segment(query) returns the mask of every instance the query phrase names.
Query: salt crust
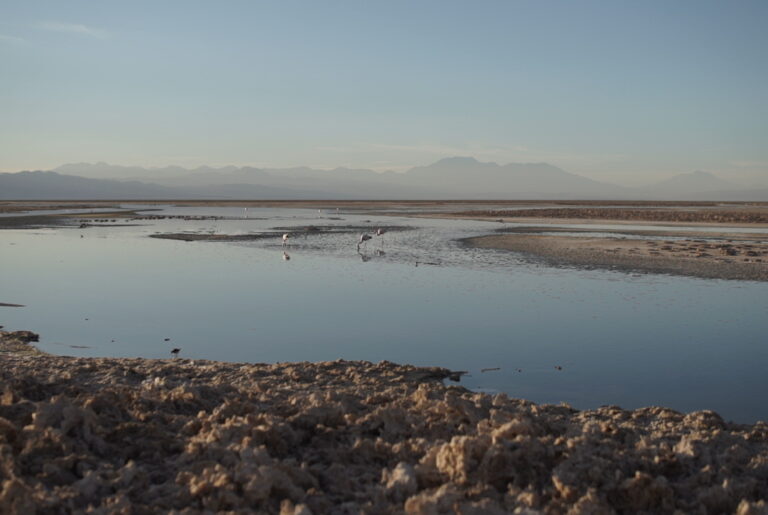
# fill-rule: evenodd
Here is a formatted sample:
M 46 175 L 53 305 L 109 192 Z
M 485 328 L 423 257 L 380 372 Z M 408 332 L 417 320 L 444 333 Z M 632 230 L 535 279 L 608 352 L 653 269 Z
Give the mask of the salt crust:
M 501 394 L 491 396 L 441 384 L 450 371 L 382 363 L 336 361 L 320 363 L 244 364 L 183 360 L 89 359 L 5 354 L 0 361 L 0 513 L 203 513 L 224 512 L 304 515 L 326 513 L 591 513 L 737 513 L 741 515 L 768 514 L 768 424 L 731 425 L 709 410 L 684 415 L 658 406 L 630 411 L 612 407 L 580 412 L 566 406 L 538 405 Z

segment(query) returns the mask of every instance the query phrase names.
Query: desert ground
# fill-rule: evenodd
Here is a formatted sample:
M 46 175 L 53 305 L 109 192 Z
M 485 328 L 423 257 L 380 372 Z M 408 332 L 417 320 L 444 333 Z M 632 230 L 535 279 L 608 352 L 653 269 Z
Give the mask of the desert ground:
M 455 373 L 445 369 L 412 367 L 390 363 L 348 362 L 253 364 L 200 361 L 53 357 L 31 348 L 38 335 L 23 331 L 0 333 L 0 454 L 0 512 L 7 513 L 205 513 L 222 512 L 299 514 L 322 513 L 714 513 L 760 514 L 768 511 L 768 424 L 740 425 L 727 423 L 710 410 L 683 414 L 657 406 L 627 412 L 613 405 L 581 412 L 564 405 L 538 405 L 502 394 L 489 395 L 442 383 Z

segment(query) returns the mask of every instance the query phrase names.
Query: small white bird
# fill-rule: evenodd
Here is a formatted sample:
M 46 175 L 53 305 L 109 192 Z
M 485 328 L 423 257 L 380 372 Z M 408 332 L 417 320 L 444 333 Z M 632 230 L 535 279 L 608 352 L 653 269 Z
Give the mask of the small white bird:
M 286 261 L 289 261 L 291 259 L 289 254 L 287 252 L 283 252 L 282 259 Z
M 286 246 L 289 238 L 289 234 L 288 233 L 284 233 L 282 237 L 282 245 L 285 246 Z
M 363 244 L 369 240 L 372 239 L 372 236 L 368 234 L 364 233 L 360 235 L 360 238 L 357 247 L 359 252 L 360 246 L 362 244 Z

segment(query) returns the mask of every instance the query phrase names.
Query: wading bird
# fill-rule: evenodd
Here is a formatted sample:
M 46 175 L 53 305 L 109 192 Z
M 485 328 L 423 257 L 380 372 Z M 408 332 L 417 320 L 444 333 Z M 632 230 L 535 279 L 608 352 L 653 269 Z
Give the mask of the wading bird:
M 288 233 L 284 233 L 282 237 L 282 245 L 285 246 L 286 246 L 289 238 L 289 234 Z
M 171 354 L 172 354 L 174 358 L 178 357 L 179 354 L 181 350 L 180 348 L 175 348 L 171 350 Z
M 369 234 L 363 233 L 360 237 L 357 247 L 357 248 L 359 252 L 360 246 L 362 244 L 373 238 Z
M 382 248 L 384 243 L 383 235 L 387 232 L 386 230 L 381 228 L 377 228 L 375 235 L 378 236 L 383 237 L 381 238 L 381 242 Z

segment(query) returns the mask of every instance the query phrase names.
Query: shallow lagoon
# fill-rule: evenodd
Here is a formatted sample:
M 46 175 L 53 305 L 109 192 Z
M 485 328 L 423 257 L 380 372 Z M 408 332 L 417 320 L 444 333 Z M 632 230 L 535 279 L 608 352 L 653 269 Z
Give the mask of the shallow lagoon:
M 292 209 L 197 208 L 170 207 L 157 214 L 222 216 L 228 219 L 194 221 L 156 220 L 129 227 L 103 227 L 0 231 L 0 301 L 23 304 L 24 308 L 0 308 L 0 323 L 8 329 L 30 329 L 42 334 L 41 349 L 63 355 L 168 357 L 171 348 L 180 347 L 185 358 L 261 362 L 346 359 L 385 360 L 470 371 L 461 383 L 471 388 L 504 392 L 538 402 L 567 402 L 579 409 L 614 403 L 626 408 L 660 404 L 682 411 L 713 409 L 732 421 L 768 420 L 768 407 L 762 395 L 768 390 L 768 283 L 712 280 L 540 266 L 513 253 L 465 248 L 456 239 L 492 232 L 500 223 L 376 216 L 372 214 Z M 246 242 L 187 242 L 147 238 L 154 232 L 212 231 L 230 234 L 266 231 L 280 226 L 343 225 L 406 225 L 413 230 L 392 231 L 356 250 L 357 233 L 290 238 L 286 262 L 279 238 Z

